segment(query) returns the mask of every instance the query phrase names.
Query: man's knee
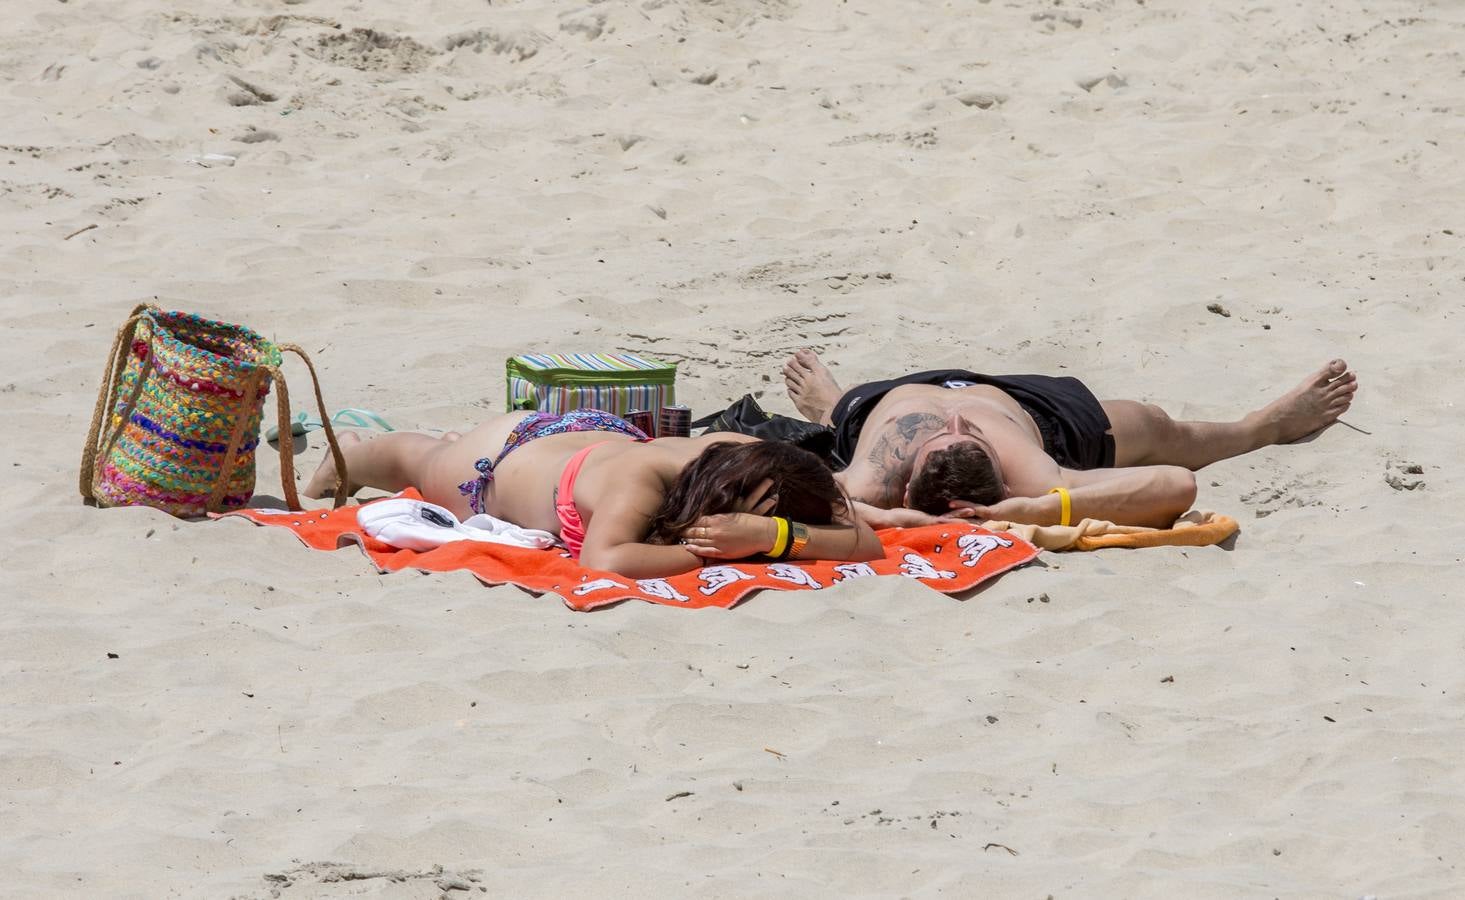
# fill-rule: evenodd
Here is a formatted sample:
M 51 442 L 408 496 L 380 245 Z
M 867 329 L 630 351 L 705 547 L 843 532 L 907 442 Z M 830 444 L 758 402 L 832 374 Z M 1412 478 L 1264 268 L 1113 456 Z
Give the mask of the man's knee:
M 1160 469 L 1157 477 L 1161 479 L 1164 511 L 1167 517 L 1178 518 L 1193 507 L 1198 493 L 1196 478 L 1192 471 L 1179 466 L 1165 466 Z
M 1191 469 L 1179 468 L 1174 474 L 1177 496 L 1184 498 L 1184 505 L 1187 510 L 1193 506 L 1198 495 L 1198 486 L 1195 474 Z

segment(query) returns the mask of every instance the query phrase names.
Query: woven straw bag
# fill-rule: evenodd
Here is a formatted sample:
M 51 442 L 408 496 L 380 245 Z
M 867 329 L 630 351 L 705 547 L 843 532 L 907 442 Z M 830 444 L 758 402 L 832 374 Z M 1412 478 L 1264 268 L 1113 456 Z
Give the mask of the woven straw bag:
M 280 434 L 289 436 L 291 415 L 287 387 L 280 370 L 283 350 L 298 354 L 308 366 L 337 473 L 336 507 L 346 501 L 346 466 L 327 415 L 313 364 L 298 345 L 273 343 L 248 328 L 144 304 L 136 307 L 116 336 L 104 374 L 81 463 L 80 490 L 84 500 L 102 507 L 139 505 L 153 507 L 183 518 L 244 507 L 254 495 L 255 463 L 264 400 L 272 384 L 276 387 Z M 280 441 L 281 474 L 286 502 L 292 510 L 300 510 L 289 440 Z

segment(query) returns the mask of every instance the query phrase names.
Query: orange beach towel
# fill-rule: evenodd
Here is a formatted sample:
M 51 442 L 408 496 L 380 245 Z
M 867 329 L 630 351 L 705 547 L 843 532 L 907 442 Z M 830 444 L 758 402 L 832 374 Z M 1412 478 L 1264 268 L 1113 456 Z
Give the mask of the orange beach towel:
M 710 566 L 668 578 L 638 580 L 581 566 L 561 548 L 538 550 L 464 540 L 421 552 L 395 548 L 363 534 L 357 523 L 355 505 L 335 510 L 284 511 L 243 508 L 214 518 L 241 517 L 257 524 L 285 527 L 312 549 L 331 551 L 354 542 L 383 573 L 409 568 L 430 572 L 468 570 L 487 585 L 510 583 L 536 594 L 556 593 L 574 610 L 585 611 L 631 599 L 682 607 L 729 607 L 758 590 L 816 590 L 857 578 L 881 575 L 904 575 L 949 595 L 959 593 L 1035 558 L 1039 549 L 1017 535 L 999 534 L 968 524 L 935 525 L 909 529 L 886 529 L 878 533 L 887 553 L 885 559 L 866 562 L 741 562 Z M 420 501 L 421 494 L 408 488 L 395 496 Z

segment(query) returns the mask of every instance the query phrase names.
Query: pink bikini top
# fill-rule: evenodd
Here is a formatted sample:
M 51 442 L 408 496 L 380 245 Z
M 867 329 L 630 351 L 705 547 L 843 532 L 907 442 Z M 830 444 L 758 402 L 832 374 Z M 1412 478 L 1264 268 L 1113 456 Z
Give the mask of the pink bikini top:
M 574 501 L 574 484 L 584 463 L 590 452 L 611 441 L 602 441 L 583 448 L 570 458 L 563 471 L 559 480 L 555 497 L 555 510 L 561 526 L 560 536 L 573 558 L 578 559 L 580 555 L 586 533 L 585 527 Z

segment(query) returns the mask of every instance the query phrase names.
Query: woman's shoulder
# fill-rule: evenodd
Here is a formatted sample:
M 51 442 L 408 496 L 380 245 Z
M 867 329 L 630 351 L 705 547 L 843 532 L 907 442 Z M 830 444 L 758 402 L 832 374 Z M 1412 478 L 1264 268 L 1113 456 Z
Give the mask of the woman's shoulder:
M 669 437 L 656 439 L 644 445 L 665 454 L 667 458 L 676 460 L 683 465 L 700 455 L 710 447 L 720 443 L 742 443 L 757 442 L 757 437 L 730 432 L 718 432 L 694 437 L 682 438 Z
M 761 440 L 755 436 L 733 432 L 711 432 L 691 438 L 681 439 L 693 442 L 699 451 L 714 444 L 728 442 L 745 443 L 756 442 Z

